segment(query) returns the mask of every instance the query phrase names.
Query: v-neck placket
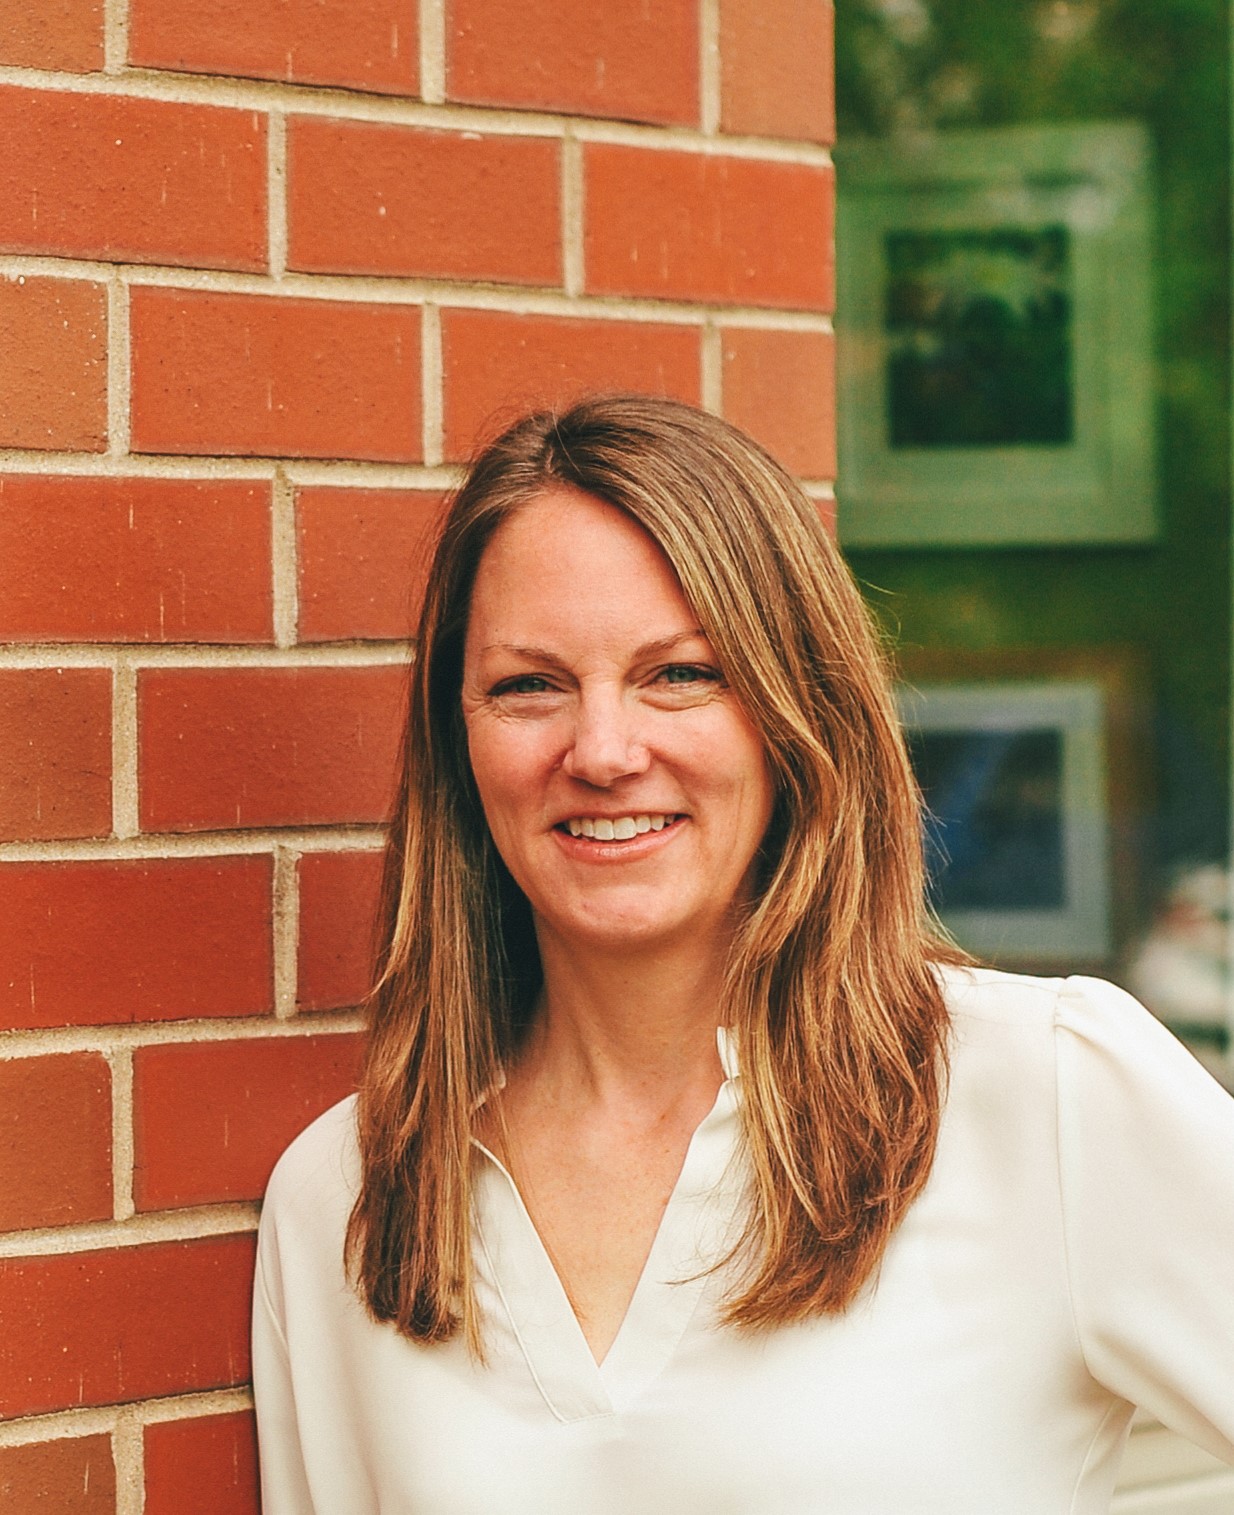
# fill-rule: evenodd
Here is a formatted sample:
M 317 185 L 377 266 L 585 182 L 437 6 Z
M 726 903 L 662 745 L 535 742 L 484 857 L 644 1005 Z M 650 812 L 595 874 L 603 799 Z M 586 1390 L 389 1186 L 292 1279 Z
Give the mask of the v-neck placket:
M 477 1177 L 476 1226 L 485 1261 L 534 1380 L 553 1416 L 565 1423 L 610 1415 L 629 1407 L 664 1370 L 700 1304 L 713 1269 L 733 1243 L 740 1204 L 741 1175 L 734 1160 L 739 1146 L 739 1086 L 731 1037 L 721 1029 L 717 1037 L 725 1078 L 712 1109 L 693 1133 L 681 1169 L 622 1323 L 602 1363 L 597 1365 L 562 1284 L 510 1173 L 486 1146 L 474 1143 L 485 1160 Z

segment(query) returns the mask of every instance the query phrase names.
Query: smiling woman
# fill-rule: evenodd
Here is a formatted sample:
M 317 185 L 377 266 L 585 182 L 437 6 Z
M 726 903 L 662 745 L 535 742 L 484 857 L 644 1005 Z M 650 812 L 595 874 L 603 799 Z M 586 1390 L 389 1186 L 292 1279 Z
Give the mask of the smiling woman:
M 472 771 L 496 849 L 535 913 L 540 951 L 678 949 L 684 938 L 717 934 L 752 894 L 754 861 L 771 817 L 771 783 L 762 741 L 737 701 L 668 561 L 649 536 L 625 513 L 575 489 L 558 489 L 531 500 L 498 529 L 484 554 L 473 590 L 466 642 L 462 696 Z
M 932 931 L 924 902 L 920 810 L 880 651 L 856 588 L 808 500 L 765 452 L 717 418 L 669 402 L 613 397 L 523 419 L 477 457 L 447 516 L 426 592 L 388 872 L 385 958 L 361 1092 L 303 1133 L 275 1170 L 262 1223 L 253 1343 L 266 1515 L 610 1515 L 910 1511 L 933 1515 L 1098 1515 L 1137 1402 L 1234 1460 L 1234 1105 L 1133 1000 L 1096 981 L 1020 979 L 976 968 Z

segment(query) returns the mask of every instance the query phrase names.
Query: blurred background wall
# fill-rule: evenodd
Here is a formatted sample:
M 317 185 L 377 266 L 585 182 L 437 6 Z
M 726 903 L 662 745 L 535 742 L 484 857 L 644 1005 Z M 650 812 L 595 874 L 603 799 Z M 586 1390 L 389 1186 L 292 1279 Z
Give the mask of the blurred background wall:
M 603 387 L 664 392 L 720 410 L 778 451 L 829 513 L 834 469 L 831 6 L 804 0 L 0 0 L 0 1495 L 3 1515 L 250 1515 L 257 1509 L 245 1335 L 256 1203 L 273 1159 L 298 1128 L 352 1087 L 372 909 L 424 538 L 477 433 L 521 406 Z
M 854 0 L 837 14 L 841 387 L 839 537 L 897 646 L 909 683 L 923 688 L 921 755 L 940 822 L 936 895 L 962 941 L 1012 967 L 1096 971 L 1126 983 L 1229 1081 L 1228 876 L 1230 763 L 1230 6 L 1222 0 L 886 0 Z M 1037 731 L 1049 726 L 1048 703 L 1082 689 L 1090 696 L 1093 750 L 1088 779 L 1017 724 L 1016 703 L 1037 699 Z M 1086 890 L 1103 915 L 1084 931 L 1064 874 L 1088 849 L 1094 862 Z M 957 700 L 972 714 L 972 742 L 960 741 Z

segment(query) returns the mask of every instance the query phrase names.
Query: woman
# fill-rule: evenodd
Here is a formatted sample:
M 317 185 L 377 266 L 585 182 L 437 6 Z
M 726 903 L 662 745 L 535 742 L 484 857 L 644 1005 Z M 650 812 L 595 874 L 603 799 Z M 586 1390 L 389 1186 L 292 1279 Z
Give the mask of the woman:
M 388 894 L 387 950 L 361 1092 L 304 1132 L 275 1170 L 263 1219 L 255 1316 L 255 1370 L 266 1515 L 646 1515 L 804 1515 L 1093 1515 L 1106 1507 L 1134 1403 L 1234 1461 L 1234 1104 L 1132 999 L 1097 981 L 1022 979 L 970 968 L 926 928 L 917 798 L 875 639 L 854 586 L 807 499 L 760 448 L 716 418 L 669 402 L 617 397 L 524 419 L 478 457 L 447 518 L 424 602 Z

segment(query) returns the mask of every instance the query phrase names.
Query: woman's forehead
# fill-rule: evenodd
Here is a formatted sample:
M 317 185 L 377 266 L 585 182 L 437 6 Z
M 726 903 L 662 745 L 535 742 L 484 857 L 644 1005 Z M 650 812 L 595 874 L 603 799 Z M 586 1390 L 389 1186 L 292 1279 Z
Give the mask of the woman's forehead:
M 536 640 L 547 633 L 577 635 L 605 629 L 635 631 L 640 641 L 697 631 L 698 618 L 690 608 L 671 563 L 649 534 L 625 512 L 582 492 L 562 488 L 536 496 L 506 518 L 490 540 L 480 561 L 471 598 L 467 640 L 472 651 L 493 641 L 517 643 Z

